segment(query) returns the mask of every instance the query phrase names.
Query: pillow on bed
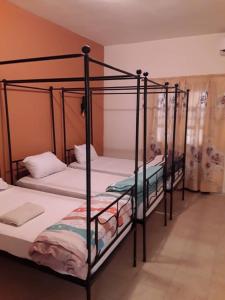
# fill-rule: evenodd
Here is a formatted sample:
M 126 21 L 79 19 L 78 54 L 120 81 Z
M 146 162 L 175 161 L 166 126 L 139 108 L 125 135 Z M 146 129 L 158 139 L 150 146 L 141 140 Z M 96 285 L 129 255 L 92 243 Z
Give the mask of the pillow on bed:
M 74 150 L 75 156 L 78 163 L 85 163 L 86 161 L 86 144 L 81 145 L 77 146 L 75 144 Z M 97 159 L 98 157 L 98 156 L 92 144 L 91 147 L 91 159 L 92 161 Z
M 30 203 L 28 202 L 8 212 L 1 216 L 0 217 L 0 222 L 4 223 L 5 224 L 16 226 L 20 226 L 24 224 L 45 212 L 44 208 L 34 203 Z
M 0 179 L 0 191 L 3 190 L 9 189 L 8 188 L 9 186 L 8 185 L 1 177 Z
M 23 160 L 23 163 L 30 173 L 32 177 L 37 178 L 41 178 L 58 172 L 62 171 L 66 169 L 66 164 L 65 164 L 56 157 L 53 153 L 49 152 L 46 152 L 41 154 L 27 157 Z

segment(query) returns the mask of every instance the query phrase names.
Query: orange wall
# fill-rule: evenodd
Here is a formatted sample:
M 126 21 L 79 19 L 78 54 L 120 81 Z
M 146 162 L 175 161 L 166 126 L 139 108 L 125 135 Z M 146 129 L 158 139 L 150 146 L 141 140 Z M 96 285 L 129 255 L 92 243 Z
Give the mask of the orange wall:
M 104 49 L 101 45 L 80 36 L 52 23 L 15 6 L 4 0 L 0 0 L 0 60 L 14 59 L 28 57 L 53 55 L 73 53 L 80 53 L 83 45 L 87 44 L 91 46 L 91 56 L 99 60 L 104 60 Z M 20 159 L 27 155 L 31 155 L 44 151 L 51 150 L 51 130 L 49 96 L 39 92 L 17 91 L 9 91 L 9 105 L 12 133 L 13 159 Z M 12 65 L 8 66 L 0 66 L 0 79 L 14 79 L 47 77 L 68 77 L 83 76 L 83 67 L 82 58 L 73 60 Z M 69 146 L 78 143 L 84 142 L 84 120 L 80 115 L 80 98 L 78 101 L 66 100 L 67 105 L 66 108 L 68 115 L 67 122 L 68 134 L 68 140 Z M 94 119 L 95 119 L 94 126 L 94 143 L 100 155 L 103 151 L 103 101 L 101 97 L 95 100 Z M 6 137 L 5 116 L 3 98 L 1 92 L 1 115 L 0 138 L 1 143 L 0 152 L 0 165 L 2 172 L 2 177 L 7 177 L 9 168 L 8 163 L 7 141 Z M 54 96 L 56 123 L 57 143 L 57 155 L 62 158 L 63 143 L 61 109 L 61 101 L 59 92 L 54 91 Z M 91 68 L 91 75 L 103 75 L 103 68 L 94 64 Z M 68 86 L 68 84 L 59 84 L 58 86 Z

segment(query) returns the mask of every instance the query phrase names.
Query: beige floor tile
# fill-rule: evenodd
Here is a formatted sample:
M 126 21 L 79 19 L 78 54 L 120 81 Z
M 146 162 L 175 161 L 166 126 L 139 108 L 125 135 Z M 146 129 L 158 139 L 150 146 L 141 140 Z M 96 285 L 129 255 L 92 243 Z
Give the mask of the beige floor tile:
M 182 270 L 178 269 L 176 273 L 174 275 L 174 279 L 168 292 L 167 299 L 168 300 L 207 300 L 210 287 L 210 280 L 208 277 L 197 275 L 194 273 L 186 270 Z
M 224 277 L 222 278 L 215 278 L 213 279 L 211 284 L 210 289 L 208 300 L 224 300 L 225 298 L 225 282 Z
M 157 300 L 165 300 L 165 293 L 163 290 L 156 288 L 153 287 L 149 288 L 149 285 L 145 283 L 140 283 L 140 281 L 137 285 L 133 286 L 130 287 L 130 288 L 122 298 L 118 298 L 116 299 L 125 300 L 140 300 L 138 299 L 144 300 L 148 300 L 152 299 Z
M 166 289 L 170 286 L 173 276 L 174 272 L 176 271 L 177 265 L 175 264 L 170 264 L 159 262 L 152 262 L 150 263 L 146 263 L 143 265 L 142 272 L 139 273 L 139 280 L 140 280 L 147 285 L 148 285 L 157 289 L 164 290 L 168 290 Z

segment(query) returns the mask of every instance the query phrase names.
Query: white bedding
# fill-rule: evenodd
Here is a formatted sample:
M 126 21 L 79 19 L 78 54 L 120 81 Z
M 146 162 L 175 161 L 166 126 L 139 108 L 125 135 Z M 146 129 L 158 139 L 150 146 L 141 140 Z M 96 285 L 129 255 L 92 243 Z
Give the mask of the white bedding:
M 36 179 L 29 176 L 24 177 L 17 181 L 17 185 L 23 187 L 56 194 L 73 197 L 81 198 L 86 199 L 86 171 L 79 169 L 66 168 L 66 170 L 53 174 L 43 178 Z M 113 183 L 124 179 L 123 177 L 116 175 L 108 174 L 104 174 L 97 172 L 92 172 L 91 183 L 91 190 L 92 196 L 105 191 L 107 187 Z
M 28 250 L 31 244 L 40 233 L 45 229 L 58 221 L 73 210 L 80 206 L 82 204 L 83 200 L 40 192 L 28 189 L 17 187 L 13 187 L 0 193 L 0 213 L 3 214 L 27 202 L 30 202 L 42 206 L 46 211 L 41 215 L 28 222 L 20 227 L 16 227 L 0 223 L 0 249 L 22 258 L 29 258 L 28 254 Z
M 94 171 L 109 174 L 118 175 L 126 177 L 129 176 L 134 175 L 135 166 L 135 162 L 134 160 L 115 158 L 111 157 L 99 156 L 98 158 L 93 161 L 91 161 L 91 167 L 92 171 Z M 77 162 L 73 162 L 68 166 L 72 168 L 86 170 L 86 164 L 84 163 L 81 164 Z M 159 154 L 156 158 L 149 163 L 148 166 L 153 166 L 163 161 L 163 156 Z M 140 160 L 137 164 L 141 167 L 142 163 Z
M 0 214 L 4 213 L 21 205 L 28 201 L 42 206 L 45 210 L 44 214 L 43 214 L 21 226 L 22 227 L 15 227 L 1 223 L 0 224 L 0 249 L 20 258 L 31 259 L 28 253 L 31 243 L 33 243 L 36 238 L 43 230 L 59 221 L 66 215 L 81 205 L 84 200 L 57 195 L 13 186 L 7 190 L 1 191 L 0 194 Z M 92 270 L 92 274 L 97 270 L 114 249 L 123 239 L 131 229 L 131 225 L 130 224 L 123 233 L 113 245 L 109 249 Z
M 132 160 L 126 159 L 122 159 L 109 157 L 99 156 L 98 158 L 93 161 L 91 161 L 91 167 L 92 171 L 94 171 L 109 174 L 124 176 L 126 177 L 134 174 L 135 166 L 135 162 Z M 86 170 L 86 163 L 81 164 L 77 162 L 73 162 L 68 166 L 72 168 Z M 139 162 L 139 165 L 141 165 L 141 162 Z
M 175 187 L 179 181 L 180 181 L 183 176 L 183 172 L 181 172 L 181 168 L 180 170 L 176 171 L 174 180 L 173 187 Z M 171 188 L 171 176 L 170 176 L 167 181 L 167 189 L 170 190 Z
M 148 210 L 147 208 L 146 216 L 150 215 L 151 213 L 158 205 L 163 199 L 165 193 L 163 191 L 163 185 L 161 184 L 158 188 L 158 192 L 157 194 L 159 195 L 156 201 L 156 191 L 152 192 L 149 196 L 149 205 L 151 205 L 151 208 L 150 206 Z M 143 218 L 143 202 L 138 205 L 137 214 L 137 218 L 138 220 L 142 220 Z
M 175 180 L 173 186 L 175 187 L 179 181 L 180 181 L 183 176 L 183 173 L 179 171 L 178 170 L 175 174 Z

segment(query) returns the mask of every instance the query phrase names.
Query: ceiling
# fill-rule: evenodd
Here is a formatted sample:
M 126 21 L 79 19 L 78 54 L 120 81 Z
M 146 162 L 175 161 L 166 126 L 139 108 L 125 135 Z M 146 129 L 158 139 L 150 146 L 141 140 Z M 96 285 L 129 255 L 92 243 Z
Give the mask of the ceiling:
M 127 43 L 178 37 L 205 34 L 225 32 L 225 0 L 31 0 L 9 0 L 18 6 L 30 11 L 37 15 L 49 20 L 83 36 L 95 41 L 103 45 Z

